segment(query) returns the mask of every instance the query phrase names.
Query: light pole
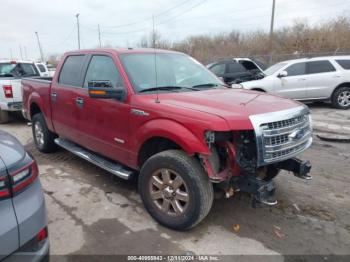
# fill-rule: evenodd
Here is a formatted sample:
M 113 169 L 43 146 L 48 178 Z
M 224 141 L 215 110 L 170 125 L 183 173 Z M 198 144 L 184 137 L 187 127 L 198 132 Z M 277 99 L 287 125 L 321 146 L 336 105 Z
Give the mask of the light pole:
M 39 38 L 38 32 L 37 31 L 35 32 L 38 44 L 40 54 L 41 58 L 41 61 L 44 62 L 44 57 L 42 48 Z
M 77 26 L 78 40 L 78 48 L 80 51 L 80 35 L 79 20 L 79 15 L 81 14 L 77 13 L 76 16 L 77 22 Z

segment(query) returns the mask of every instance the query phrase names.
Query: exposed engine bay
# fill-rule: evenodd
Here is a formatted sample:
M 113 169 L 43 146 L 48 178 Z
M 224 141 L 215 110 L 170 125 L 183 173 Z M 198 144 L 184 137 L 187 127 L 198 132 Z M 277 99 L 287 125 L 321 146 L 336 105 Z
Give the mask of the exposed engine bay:
M 283 161 L 261 166 L 258 166 L 257 155 L 256 137 L 253 130 L 233 132 L 217 132 L 207 133 L 205 138 L 212 155 L 209 157 L 200 156 L 201 161 L 204 168 L 208 174 L 212 182 L 219 188 L 226 192 L 226 197 L 233 196 L 235 192 L 240 191 L 250 193 L 253 201 L 252 204 L 261 203 L 272 205 L 278 204 L 275 198 L 275 186 L 273 178 L 277 176 L 281 170 L 286 170 L 292 172 L 295 176 L 305 179 L 312 179 L 308 174 L 312 168 L 309 161 L 303 161 L 296 158 L 287 159 Z

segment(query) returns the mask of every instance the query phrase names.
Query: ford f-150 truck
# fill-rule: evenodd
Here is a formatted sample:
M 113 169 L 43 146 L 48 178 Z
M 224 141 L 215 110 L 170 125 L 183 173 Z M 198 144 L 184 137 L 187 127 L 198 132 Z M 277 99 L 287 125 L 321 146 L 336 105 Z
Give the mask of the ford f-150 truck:
M 9 121 L 9 112 L 21 112 L 22 108 L 21 78 L 26 77 L 40 76 L 40 75 L 33 62 L 26 61 L 4 60 L 0 60 L 0 125 Z
M 212 205 L 215 190 L 224 190 L 229 197 L 238 191 L 251 193 L 253 203 L 276 204 L 274 178 L 281 169 L 292 171 L 297 178 L 310 179 L 310 163 L 294 157 L 309 147 L 312 142 L 310 115 L 307 107 L 295 101 L 258 92 L 239 89 L 231 89 L 201 64 L 185 54 L 162 50 L 130 49 L 104 49 L 66 52 L 53 78 L 28 78 L 22 80 L 23 92 L 23 114 L 31 121 L 35 145 L 40 152 L 50 153 L 60 146 L 125 180 L 137 175 L 140 195 L 147 210 L 161 224 L 177 230 L 189 229 L 199 223 L 208 213 Z

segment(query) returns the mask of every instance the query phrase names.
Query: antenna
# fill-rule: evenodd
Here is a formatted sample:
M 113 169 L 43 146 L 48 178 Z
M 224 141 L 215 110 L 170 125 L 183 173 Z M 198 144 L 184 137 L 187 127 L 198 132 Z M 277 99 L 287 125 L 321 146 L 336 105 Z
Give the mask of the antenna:
M 155 81 L 156 87 L 158 86 L 158 82 L 157 69 L 157 60 L 156 47 L 155 30 L 155 25 L 154 14 L 152 17 L 153 27 L 152 38 L 154 54 L 154 58 L 155 72 Z M 156 98 L 155 102 L 158 103 L 160 103 L 159 96 L 159 91 L 157 88 L 156 93 Z

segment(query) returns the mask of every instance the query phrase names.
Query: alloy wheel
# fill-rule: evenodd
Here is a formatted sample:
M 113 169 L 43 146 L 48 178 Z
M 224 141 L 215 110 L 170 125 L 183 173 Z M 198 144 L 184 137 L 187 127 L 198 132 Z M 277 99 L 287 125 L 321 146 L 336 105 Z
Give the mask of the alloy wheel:
M 344 107 L 349 106 L 350 104 L 350 91 L 346 90 L 339 93 L 338 97 L 338 101 L 339 105 L 343 106 Z
M 189 193 L 187 186 L 185 182 L 180 175 L 171 169 L 164 168 L 156 171 L 152 176 L 149 183 L 149 187 L 151 198 L 153 202 L 159 210 L 168 215 L 173 216 L 179 216 L 183 214 L 187 208 L 190 200 Z

